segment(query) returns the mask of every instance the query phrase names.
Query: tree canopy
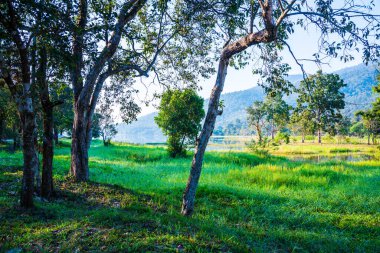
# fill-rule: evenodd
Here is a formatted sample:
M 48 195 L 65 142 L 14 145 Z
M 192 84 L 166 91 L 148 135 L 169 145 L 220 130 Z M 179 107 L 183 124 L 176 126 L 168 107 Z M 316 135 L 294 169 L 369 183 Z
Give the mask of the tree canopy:
M 186 155 L 186 148 L 187 144 L 194 144 L 197 136 L 201 127 L 200 123 L 204 116 L 203 100 L 191 87 L 183 90 L 168 90 L 163 93 L 160 104 L 158 108 L 159 110 L 158 115 L 154 118 L 157 124 L 168 137 L 168 152 L 173 157 Z

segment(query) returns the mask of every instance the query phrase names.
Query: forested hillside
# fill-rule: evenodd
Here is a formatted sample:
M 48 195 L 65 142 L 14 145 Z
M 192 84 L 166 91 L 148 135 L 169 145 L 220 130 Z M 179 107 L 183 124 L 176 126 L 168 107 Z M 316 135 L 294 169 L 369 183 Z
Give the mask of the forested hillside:
M 344 69 L 334 72 L 340 75 L 347 85 L 343 90 L 346 96 L 346 106 L 344 114 L 349 116 L 353 116 L 354 112 L 358 110 L 368 108 L 374 99 L 372 92 L 372 88 L 376 83 L 376 77 L 378 72 L 375 66 L 368 66 L 362 64 Z M 223 130 L 224 134 L 230 135 L 250 133 L 246 123 L 246 108 L 251 105 L 255 100 L 263 100 L 264 96 L 264 90 L 257 86 L 250 89 L 246 90 L 223 94 L 221 98 L 224 102 L 225 107 L 222 116 L 217 118 L 214 134 L 218 134 Z M 118 128 L 118 133 L 114 140 L 125 141 L 136 143 L 147 143 L 162 142 L 166 140 L 161 131 L 154 122 L 155 112 L 139 118 L 138 120 L 129 125 L 124 124 L 120 124 Z M 288 79 L 297 86 L 303 75 L 291 75 Z M 291 105 L 295 104 L 296 95 L 294 93 L 285 99 Z M 208 100 L 205 100 L 205 111 L 207 108 Z

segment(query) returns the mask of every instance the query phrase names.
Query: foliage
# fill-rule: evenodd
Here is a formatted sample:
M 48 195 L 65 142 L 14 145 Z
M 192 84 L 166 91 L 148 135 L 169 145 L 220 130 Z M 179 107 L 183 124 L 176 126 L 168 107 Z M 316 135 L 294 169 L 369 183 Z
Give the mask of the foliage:
M 117 134 L 115 119 L 114 114 L 113 116 L 114 111 L 113 107 L 114 107 L 113 101 L 114 97 L 109 94 L 108 89 L 105 89 L 105 91 L 99 102 L 97 111 L 98 119 L 99 133 L 102 138 L 104 146 L 109 146 L 112 138 Z M 137 112 L 132 112 L 128 118 L 129 122 L 136 118 L 136 116 Z
M 302 120 L 302 116 L 306 116 L 313 121 L 320 136 L 321 130 L 332 134 L 336 134 L 336 124 L 342 120 L 341 110 L 345 108 L 344 94 L 339 90 L 347 85 L 342 80 L 337 74 L 323 74 L 320 70 L 314 75 L 310 76 L 305 80 L 301 81 L 298 91 L 297 106 L 295 110 L 296 114 L 295 120 Z M 306 125 L 303 122 L 303 129 Z
M 366 135 L 367 131 L 365 127 L 363 122 L 361 121 L 357 121 L 359 122 L 355 122 L 350 128 L 350 134 L 358 136 L 362 138 Z
M 65 132 L 71 134 L 72 127 L 74 115 L 73 108 L 72 99 L 73 95 L 73 91 L 68 84 L 64 83 L 51 83 L 52 90 L 51 88 L 51 94 L 52 100 L 57 101 L 62 101 L 63 103 L 59 105 L 54 107 L 54 130 L 61 134 Z
M 278 93 L 274 95 L 268 95 L 263 102 L 259 101 L 255 101 L 252 106 L 247 108 L 248 120 L 249 125 L 253 126 L 255 129 L 259 139 L 259 143 L 263 138 L 264 133 L 270 133 L 273 141 L 275 133 L 282 129 L 286 126 L 289 121 L 290 115 L 290 111 L 291 107 L 282 99 L 281 94 Z
M 4 87 L 0 86 L 0 143 L 3 139 L 7 139 L 10 138 L 15 140 L 19 138 L 19 119 L 16 107 L 14 103 L 10 93 L 9 90 Z
M 269 154 L 270 142 L 267 136 L 262 139 L 257 141 L 253 139 L 250 142 L 246 143 L 247 148 L 252 152 L 255 154 L 263 156 L 268 156 Z
M 367 109 L 369 110 L 362 111 L 358 111 L 357 110 L 356 115 L 361 117 L 368 136 L 368 144 L 370 139 L 372 136 L 372 143 L 375 144 L 375 139 L 378 134 L 380 134 L 380 117 L 376 112 L 374 109 Z
M 173 157 L 186 155 L 186 148 L 188 144 L 194 144 L 201 126 L 200 123 L 204 116 L 203 99 L 192 89 L 188 88 L 183 90 L 168 90 L 163 93 L 159 107 L 159 112 L 155 119 L 155 121 L 162 130 L 164 134 L 168 136 L 168 153 Z
M 277 143 L 281 143 L 279 144 L 283 143 L 288 144 L 290 143 L 290 133 L 287 131 L 279 131 L 276 135 L 274 139 L 274 141 Z
M 258 141 L 260 144 L 263 140 L 263 129 L 265 125 L 266 115 L 267 113 L 265 104 L 261 101 L 255 101 L 252 106 L 247 108 L 246 110 L 247 110 L 248 117 L 247 117 L 249 125 L 253 126 L 255 128 L 257 136 L 258 136 Z
M 268 95 L 265 100 L 264 102 L 265 104 L 265 108 L 267 112 L 266 120 L 268 123 L 267 127 L 268 131 L 272 134 L 272 139 L 274 139 L 274 135 L 279 131 L 283 129 L 289 123 L 291 106 L 288 105 L 282 98 L 282 97 L 281 93 L 275 93 L 277 94 Z

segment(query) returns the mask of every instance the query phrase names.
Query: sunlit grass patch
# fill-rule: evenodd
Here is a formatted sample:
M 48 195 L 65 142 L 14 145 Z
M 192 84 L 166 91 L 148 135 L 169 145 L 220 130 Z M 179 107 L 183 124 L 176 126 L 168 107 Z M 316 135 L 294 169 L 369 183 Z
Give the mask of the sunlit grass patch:
M 335 149 L 352 149 L 345 146 L 326 145 L 326 152 L 320 145 L 300 147 L 280 146 L 284 157 L 270 156 L 266 157 L 243 152 L 207 152 L 197 193 L 195 214 L 190 218 L 180 215 L 181 198 L 187 179 L 191 162 L 191 151 L 186 158 L 172 159 L 167 156 L 165 147 L 139 146 L 118 143 L 110 147 L 104 147 L 96 140 L 90 151 L 90 183 L 75 183 L 66 177 L 70 167 L 70 147 L 66 144 L 56 150 L 54 169 L 57 197 L 48 203 L 36 198 L 36 209 L 30 213 L 17 208 L 22 171 L 22 157 L 20 152 L 10 154 L 0 151 L 0 250 L 21 249 L 28 251 L 96 251 L 209 252 L 281 252 L 285 251 L 324 252 L 377 252 L 380 247 L 380 160 L 354 161 L 327 161 L 316 163 L 307 160 L 293 161 L 286 158 L 289 152 L 300 150 L 327 153 Z M 363 147 L 363 152 L 368 153 L 372 147 Z M 361 145 L 351 148 L 362 150 Z

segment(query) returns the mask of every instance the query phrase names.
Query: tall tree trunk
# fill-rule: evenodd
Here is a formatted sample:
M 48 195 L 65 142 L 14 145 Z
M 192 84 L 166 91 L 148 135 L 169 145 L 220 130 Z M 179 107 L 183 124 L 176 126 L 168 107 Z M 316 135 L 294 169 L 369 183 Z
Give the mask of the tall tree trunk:
M 33 207 L 34 178 L 35 173 L 38 169 L 38 160 L 37 153 L 35 147 L 35 137 L 37 133 L 36 128 L 35 114 L 31 111 L 27 111 L 23 110 L 20 112 L 20 116 L 22 128 L 23 150 L 23 157 L 24 161 L 23 174 L 22 184 L 21 199 L 21 206 L 25 208 L 29 208 Z M 29 99 L 30 105 L 31 107 L 31 99 Z
M 257 127 L 258 140 L 260 144 L 261 142 L 262 144 L 262 132 L 260 128 L 261 127 Z
M 36 133 L 34 137 L 34 144 L 37 156 L 37 164 L 34 171 L 34 182 L 35 184 L 34 189 L 35 195 L 36 193 L 39 197 L 41 193 L 41 182 L 40 167 L 40 163 L 39 156 L 41 148 L 40 147 L 38 141 L 38 134 Z M 36 127 L 37 129 L 37 124 Z
M 34 177 L 35 174 L 38 169 L 38 158 L 35 143 L 37 132 L 36 121 L 31 93 L 31 81 L 28 43 L 24 41 L 18 29 L 18 19 L 12 1 L 8 1 L 8 15 L 11 21 L 4 26 L 9 34 L 12 34 L 12 39 L 17 48 L 20 62 L 20 73 L 21 81 L 16 84 L 10 74 L 3 70 L 3 77 L 8 87 L 17 106 L 18 113 L 20 117 L 20 122 L 22 133 L 23 161 L 24 159 L 22 185 L 20 202 L 22 207 L 29 208 L 33 207 Z
M 192 162 L 190 174 L 183 196 L 182 207 L 182 211 L 181 211 L 183 215 L 191 215 L 194 209 L 194 203 L 196 190 L 199 180 L 201 172 L 203 160 L 204 155 L 207 144 L 212 133 L 215 125 L 215 121 L 218 114 L 222 114 L 219 110 L 219 101 L 221 93 L 223 89 L 229 61 L 229 58 L 221 57 L 219 63 L 217 79 L 211 94 L 209 102 L 208 110 L 204 124 L 201 132 L 199 137 L 196 142 L 195 153 Z
M 39 67 L 37 71 L 37 83 L 39 87 L 40 93 L 40 98 L 43 114 L 43 145 L 42 152 L 43 156 L 42 163 L 43 161 L 42 172 L 41 196 L 47 199 L 51 198 L 53 194 L 53 158 L 54 154 L 53 135 L 53 105 L 50 100 L 49 89 L 46 73 L 47 69 L 47 53 L 46 49 L 43 45 L 39 51 Z
M 249 34 L 240 38 L 236 41 L 225 45 L 220 56 L 218 70 L 217 78 L 210 97 L 208 110 L 202 130 L 197 140 L 189 178 L 183 196 L 181 213 L 184 215 L 191 215 L 194 209 L 194 201 L 197 187 L 200 177 L 205 150 L 210 137 L 214 129 L 216 117 L 222 113 L 219 109 L 219 101 L 226 77 L 229 60 L 232 56 L 241 52 L 253 45 L 256 45 L 262 43 L 268 43 L 276 39 L 277 32 L 275 24 L 273 23 L 272 12 L 272 2 L 267 2 L 264 7 L 263 13 L 262 13 L 265 25 L 266 28 L 258 32 Z
M 302 137 L 301 142 L 304 143 L 305 141 L 305 136 L 304 132 L 302 132 L 302 136 L 301 139 Z
M 322 140 L 321 137 L 321 130 L 322 129 L 318 128 L 318 142 L 320 145 Z
M 71 157 L 71 173 L 75 178 L 76 181 L 86 181 L 89 179 L 88 156 L 88 146 L 87 139 L 88 141 L 87 130 L 87 124 L 88 124 L 86 116 L 85 110 L 79 103 L 75 103 L 74 117 L 72 134 Z
M 42 171 L 42 175 L 41 196 L 50 200 L 54 192 L 53 183 L 53 158 L 54 154 L 53 135 L 53 107 L 51 106 L 46 107 L 48 108 L 44 108 L 43 125 L 43 156 L 42 163 L 43 161 Z

